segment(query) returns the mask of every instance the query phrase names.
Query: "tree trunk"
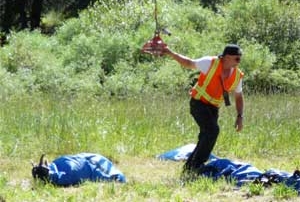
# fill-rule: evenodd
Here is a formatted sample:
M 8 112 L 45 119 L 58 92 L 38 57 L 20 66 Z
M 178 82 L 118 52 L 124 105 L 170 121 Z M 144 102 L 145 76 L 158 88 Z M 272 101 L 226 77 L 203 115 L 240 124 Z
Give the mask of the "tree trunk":
M 28 27 L 27 22 L 27 18 L 25 8 L 27 2 L 28 4 L 28 0 L 16 0 L 16 5 L 17 11 L 19 14 L 19 18 L 18 22 L 20 23 L 20 28 L 23 29 L 24 29 Z
M 30 19 L 31 25 L 31 30 L 32 30 L 40 26 L 41 14 L 42 10 L 42 6 L 43 0 L 34 0 L 32 4 L 31 11 Z
M 13 11 L 14 2 L 11 0 L 6 0 L 4 4 L 4 12 L 2 24 L 2 28 L 5 33 L 9 33 L 9 31 L 12 25 L 14 16 Z

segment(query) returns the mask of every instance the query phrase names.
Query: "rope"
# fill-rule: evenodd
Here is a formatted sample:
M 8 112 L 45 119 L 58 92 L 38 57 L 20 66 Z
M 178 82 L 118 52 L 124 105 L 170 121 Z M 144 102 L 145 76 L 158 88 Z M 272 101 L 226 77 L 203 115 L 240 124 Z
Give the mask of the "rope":
M 154 14 L 156 26 L 156 32 L 159 32 L 159 28 L 157 16 L 157 2 L 158 1 L 154 0 L 155 5 L 155 9 Z

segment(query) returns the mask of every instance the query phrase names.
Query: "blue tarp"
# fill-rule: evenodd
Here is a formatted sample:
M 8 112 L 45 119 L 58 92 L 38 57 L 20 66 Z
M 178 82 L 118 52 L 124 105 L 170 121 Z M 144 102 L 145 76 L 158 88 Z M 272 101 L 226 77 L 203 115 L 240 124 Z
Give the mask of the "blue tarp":
M 300 194 L 300 172 L 296 170 L 293 174 L 288 172 L 282 171 L 275 169 L 270 169 L 264 172 L 260 170 L 248 163 L 230 160 L 225 158 L 220 158 L 212 154 L 211 154 L 209 159 L 205 166 L 204 173 L 203 171 L 202 176 L 212 177 L 214 179 L 219 179 L 221 176 L 228 180 L 234 180 L 237 184 L 238 187 L 248 182 L 255 182 L 267 184 L 276 183 L 284 183 L 288 186 L 297 190 Z M 184 146 L 173 149 L 162 154 L 155 156 L 161 160 L 185 161 L 194 149 L 196 145 L 194 144 L 189 144 Z
M 65 155 L 58 158 L 53 161 L 49 166 L 50 182 L 56 185 L 65 186 L 75 185 L 85 181 L 115 181 L 123 183 L 126 182 L 125 176 L 114 166 L 112 162 L 103 156 L 99 154 L 89 153 L 81 153 L 74 155 Z
M 191 143 L 192 144 L 188 144 L 166 152 L 157 156 L 158 159 L 163 160 L 183 161 L 187 160 L 187 159 L 190 155 L 194 149 L 196 145 Z M 209 160 L 216 158 L 212 153 L 209 158 Z

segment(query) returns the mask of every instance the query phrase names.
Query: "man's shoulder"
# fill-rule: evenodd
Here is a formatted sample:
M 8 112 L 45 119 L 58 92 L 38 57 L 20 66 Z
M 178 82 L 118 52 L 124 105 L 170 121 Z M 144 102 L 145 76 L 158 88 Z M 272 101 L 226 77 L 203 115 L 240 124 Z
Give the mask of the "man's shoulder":
M 196 60 L 196 66 L 198 70 L 206 74 L 209 68 L 210 67 L 213 60 L 219 58 L 216 56 L 204 56 Z
M 218 58 L 217 56 L 204 56 L 198 59 L 199 60 L 207 60 L 211 61 Z
M 195 62 L 199 64 L 211 64 L 212 61 L 218 58 L 217 56 L 203 56 L 203 57 L 196 59 Z

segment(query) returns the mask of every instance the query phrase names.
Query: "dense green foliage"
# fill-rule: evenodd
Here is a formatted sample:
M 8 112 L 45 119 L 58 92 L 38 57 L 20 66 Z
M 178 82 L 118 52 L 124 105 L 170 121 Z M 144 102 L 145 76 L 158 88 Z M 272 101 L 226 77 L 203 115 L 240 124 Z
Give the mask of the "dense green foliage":
M 7 39 L 8 43 L 0 49 L 0 62 L 2 91 L 6 95 L 12 92 L 16 94 L 26 92 L 52 92 L 73 95 L 84 92 L 104 96 L 117 95 L 124 96 L 155 92 L 170 93 L 186 91 L 190 87 L 191 81 L 190 75 L 194 73 L 180 68 L 178 64 L 168 58 L 157 58 L 140 53 L 141 46 L 154 35 L 155 23 L 153 14 L 154 6 L 153 1 L 109 1 L 99 0 L 91 7 L 81 12 L 78 18 L 68 19 L 59 26 L 54 34 L 50 36 L 43 35 L 38 30 L 34 31 L 11 32 Z M 293 92 L 298 91 L 300 84 L 299 41 L 300 25 L 299 10 L 300 4 L 296 1 L 280 1 L 276 0 L 260 1 L 244 1 L 240 0 L 222 1 L 215 6 L 216 10 L 211 10 L 210 6 L 204 8 L 196 1 L 168 1 L 158 1 L 158 20 L 161 27 L 166 27 L 172 32 L 171 36 L 162 35 L 167 44 L 174 50 L 190 57 L 195 58 L 205 55 L 216 55 L 222 52 L 224 45 L 228 43 L 237 43 L 243 48 L 244 56 L 240 67 L 245 73 L 245 92 L 254 91 L 267 92 L 274 91 Z M 51 14 L 52 18 L 56 16 L 60 19 L 59 15 Z M 55 21 L 48 16 L 48 21 Z

